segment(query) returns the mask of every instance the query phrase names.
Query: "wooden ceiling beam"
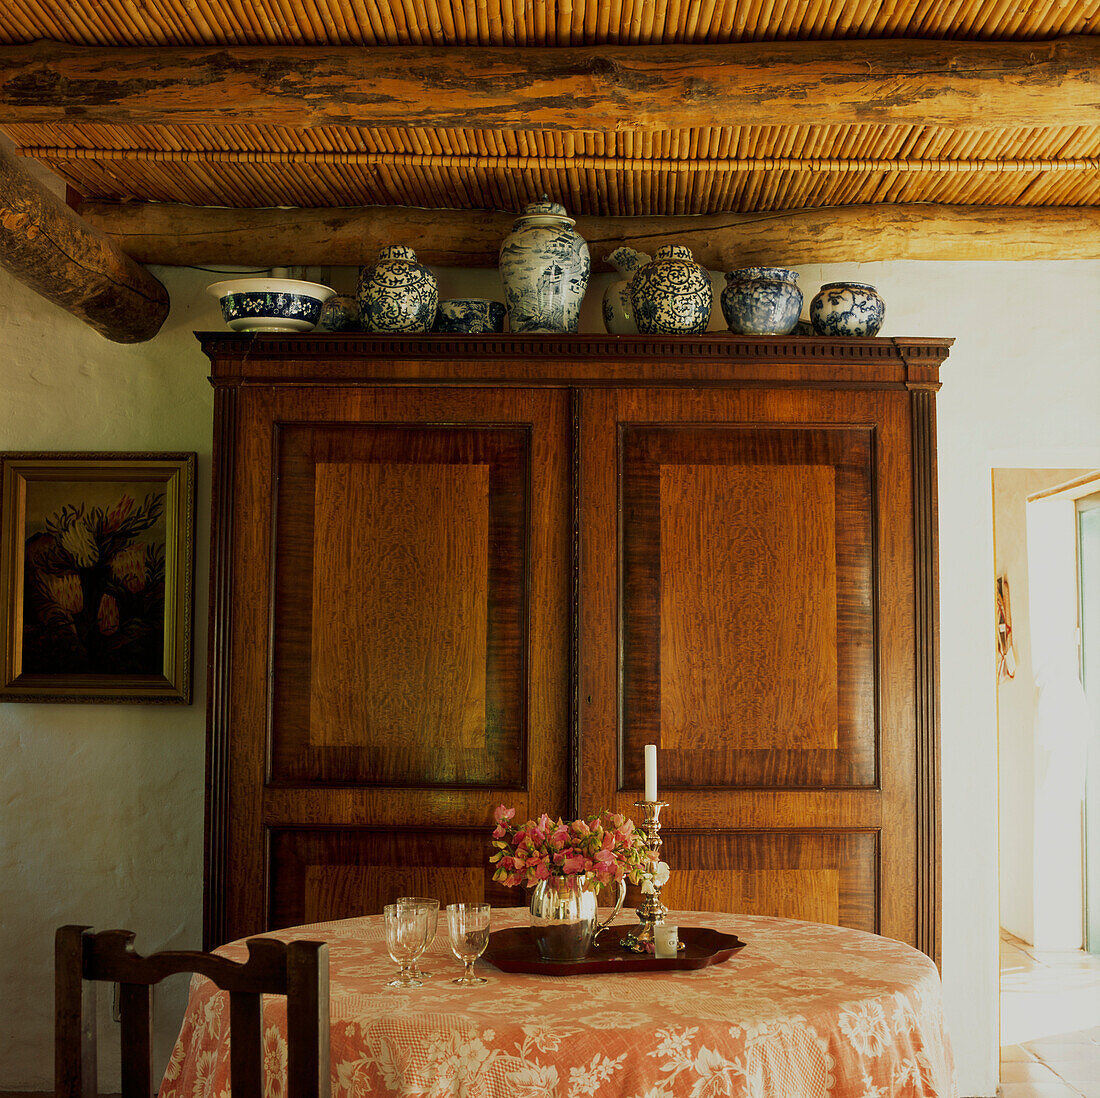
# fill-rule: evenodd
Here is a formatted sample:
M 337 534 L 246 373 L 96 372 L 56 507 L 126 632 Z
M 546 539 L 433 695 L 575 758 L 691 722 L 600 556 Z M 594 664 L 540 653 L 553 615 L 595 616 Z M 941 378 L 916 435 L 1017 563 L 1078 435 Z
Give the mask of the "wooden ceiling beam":
M 1100 207 L 991 207 L 924 204 L 878 204 L 742 214 L 646 217 L 578 217 L 577 229 L 588 242 L 597 268 L 607 269 L 606 256 L 623 243 L 651 254 L 665 243 L 687 244 L 700 262 L 717 271 L 758 264 L 800 264 L 908 259 L 951 260 L 1100 259 Z M 185 266 L 227 264 L 257 266 L 358 266 L 373 261 L 380 246 L 401 242 L 414 247 L 421 262 L 444 267 L 495 268 L 500 242 L 511 229 L 515 215 L 482 211 L 431 210 L 393 206 L 331 209 L 229 209 L 157 203 L 117 203 L 89 201 L 80 206 L 82 216 L 109 235 L 128 254 L 141 262 Z
M 10 153 L 0 147 L 0 265 L 40 295 L 79 318 L 108 339 L 120 343 L 140 343 L 155 336 L 169 313 L 169 296 L 163 285 L 123 252 L 107 235 L 87 224 L 50 191 L 33 179 Z
M 1071 126 L 1100 124 L 1100 37 L 1073 36 L 1042 42 L 939 41 L 902 39 L 558 48 L 466 47 L 85 47 L 46 42 L 0 48 L 0 123 L 239 124 L 286 126 L 424 127 L 575 131 L 655 130 L 732 125 L 841 125 L 863 123 L 958 127 Z

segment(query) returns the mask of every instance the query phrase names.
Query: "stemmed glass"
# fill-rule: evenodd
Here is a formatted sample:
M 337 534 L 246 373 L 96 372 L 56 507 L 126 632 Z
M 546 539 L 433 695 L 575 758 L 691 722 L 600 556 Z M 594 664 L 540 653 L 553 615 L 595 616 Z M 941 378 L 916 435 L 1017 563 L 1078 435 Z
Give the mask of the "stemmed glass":
M 413 972 L 414 963 L 427 947 L 428 939 L 428 908 L 422 906 L 391 904 L 384 907 L 384 920 L 387 948 L 391 957 L 400 967 L 399 975 L 387 983 L 386 987 L 408 988 L 424 986 Z
M 450 981 L 457 986 L 475 986 L 487 983 L 486 978 L 472 975 L 473 964 L 487 947 L 490 923 L 490 904 L 479 904 L 460 903 L 447 906 L 448 926 L 452 951 L 465 966 L 462 976 Z
M 438 899 L 423 897 L 403 896 L 397 898 L 395 902 L 398 906 L 414 906 L 426 908 L 427 925 L 427 939 L 425 949 L 430 947 L 436 936 L 439 908 L 440 904 Z M 431 973 L 421 968 L 414 962 L 410 972 L 414 979 L 427 979 L 431 977 Z

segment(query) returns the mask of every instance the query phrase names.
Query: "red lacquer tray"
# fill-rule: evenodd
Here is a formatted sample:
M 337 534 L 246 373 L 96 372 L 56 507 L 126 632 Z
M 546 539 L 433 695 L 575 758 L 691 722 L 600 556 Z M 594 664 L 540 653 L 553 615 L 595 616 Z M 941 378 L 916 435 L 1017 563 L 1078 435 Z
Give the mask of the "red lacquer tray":
M 539 957 L 531 927 L 512 928 L 491 933 L 483 959 L 502 971 L 560 976 L 621 972 L 645 972 L 698 969 L 725 961 L 746 945 L 736 936 L 705 927 L 679 927 L 678 936 L 685 947 L 676 958 L 656 958 L 650 954 L 639 954 L 623 949 L 618 942 L 631 930 L 630 926 L 615 926 L 608 929 L 581 961 L 547 961 Z

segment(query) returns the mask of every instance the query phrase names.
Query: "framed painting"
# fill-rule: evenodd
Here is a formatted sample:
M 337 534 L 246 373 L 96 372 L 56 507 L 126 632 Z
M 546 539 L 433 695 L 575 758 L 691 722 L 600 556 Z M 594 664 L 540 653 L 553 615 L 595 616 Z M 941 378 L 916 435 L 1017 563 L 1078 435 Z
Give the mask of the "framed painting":
M 36 702 L 191 703 L 195 453 L 0 453 L 0 700 Z

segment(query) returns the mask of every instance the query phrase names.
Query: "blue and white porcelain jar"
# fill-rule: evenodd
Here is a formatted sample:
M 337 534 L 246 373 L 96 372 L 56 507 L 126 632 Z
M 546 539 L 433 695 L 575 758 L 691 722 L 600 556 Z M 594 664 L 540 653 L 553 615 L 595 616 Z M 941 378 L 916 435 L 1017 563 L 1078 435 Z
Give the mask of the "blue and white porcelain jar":
M 439 303 L 435 331 L 442 333 L 463 334 L 482 334 L 502 332 L 506 311 L 504 304 L 499 301 L 487 299 L 466 298 L 444 300 Z
M 811 302 L 810 317 L 815 333 L 825 336 L 875 336 L 881 327 L 885 313 L 885 303 L 873 285 L 854 282 L 836 282 L 823 285 Z
M 797 285 L 798 272 L 786 268 L 757 266 L 732 271 L 726 275 L 727 285 L 720 296 L 723 313 L 731 332 L 750 335 L 786 335 L 793 331 L 801 312 L 803 296 Z
M 638 330 L 630 297 L 630 284 L 637 271 L 650 262 L 652 257 L 623 245 L 606 257 L 620 275 L 620 279 L 608 284 L 602 300 L 602 312 L 605 329 L 610 334 L 637 334 Z
M 326 301 L 322 307 L 318 324 L 321 329 L 335 332 L 346 331 L 356 331 L 359 327 L 359 314 L 358 305 L 354 296 L 345 294 L 337 294 Z
M 504 288 L 511 330 L 518 333 L 573 333 L 577 331 L 581 305 L 587 286 L 591 265 L 587 244 L 573 228 L 574 220 L 566 216 L 564 206 L 550 201 L 545 194 L 541 201 L 527 205 L 500 247 L 499 268 Z
M 366 331 L 384 333 L 411 333 L 430 332 L 435 322 L 438 300 L 437 280 L 428 268 L 417 262 L 414 251 L 408 247 L 397 245 L 382 248 L 375 264 L 362 270 L 357 289 L 360 322 Z
M 713 300 L 713 291 L 709 273 L 700 265 L 693 261 L 690 249 L 677 245 L 667 245 L 659 248 L 653 261 L 640 269 L 631 281 L 631 300 L 639 333 L 647 334 L 696 334 L 705 332 L 709 324 Z

